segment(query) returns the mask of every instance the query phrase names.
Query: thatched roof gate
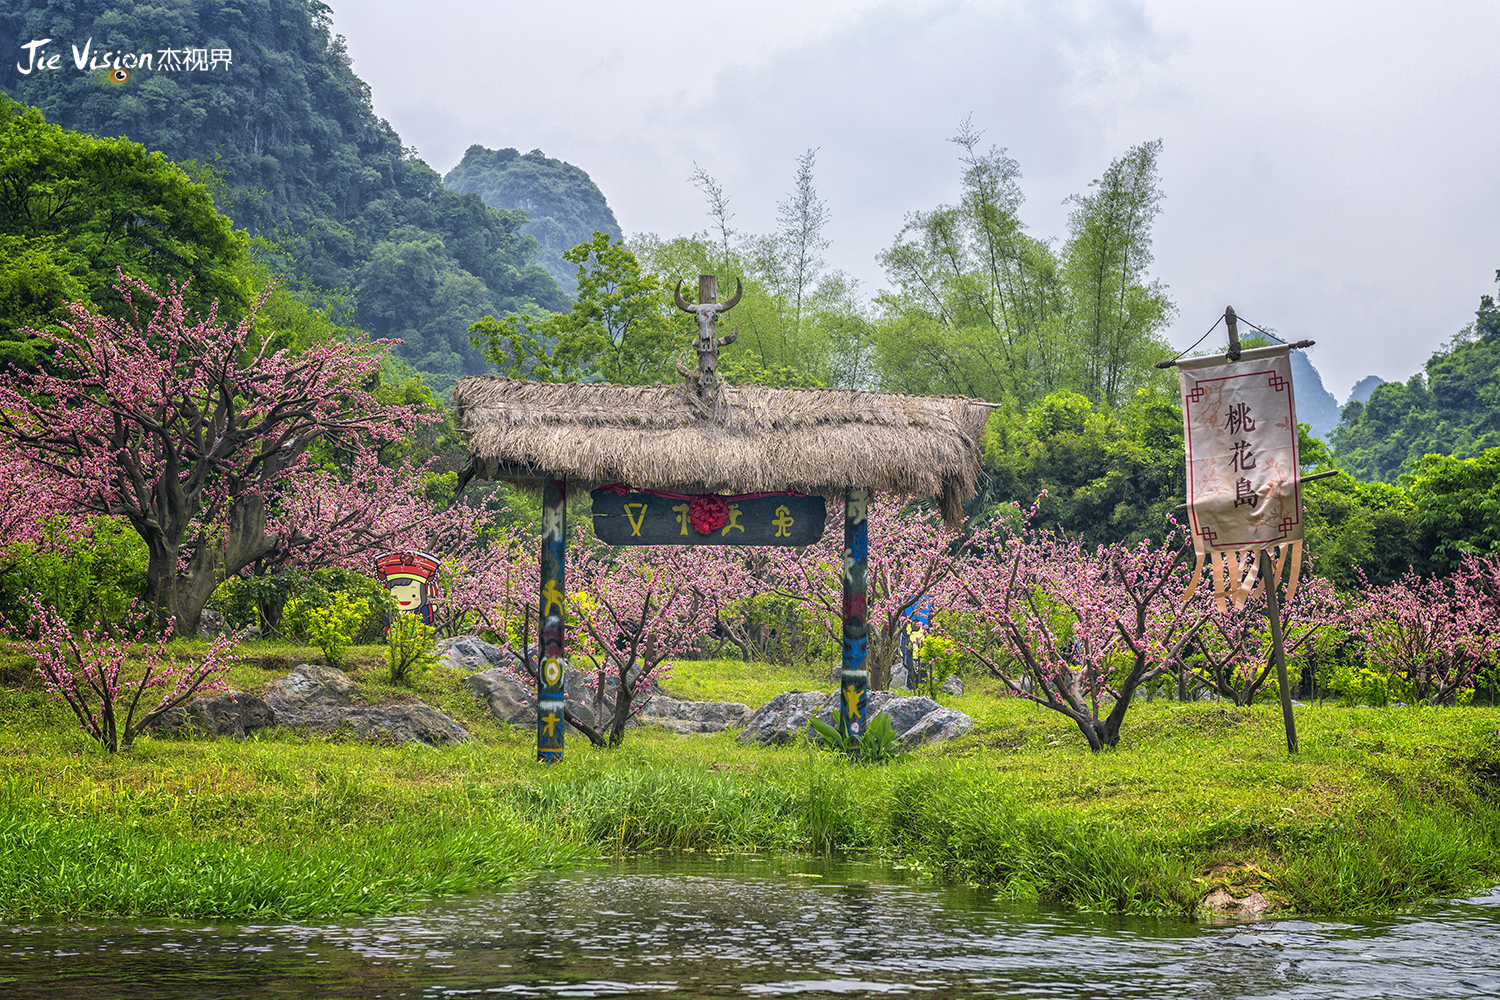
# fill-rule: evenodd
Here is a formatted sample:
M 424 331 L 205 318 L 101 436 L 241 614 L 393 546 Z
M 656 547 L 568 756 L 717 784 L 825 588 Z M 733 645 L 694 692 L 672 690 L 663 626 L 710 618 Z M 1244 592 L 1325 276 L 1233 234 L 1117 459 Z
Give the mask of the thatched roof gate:
M 548 477 L 566 476 L 570 483 L 590 486 L 623 481 L 636 487 L 702 492 L 750 493 L 793 489 L 835 498 L 856 487 L 938 498 L 947 523 L 956 527 L 962 520 L 962 505 L 975 495 L 982 431 L 992 406 L 962 397 L 932 397 L 848 390 L 719 385 L 706 401 L 691 381 L 673 385 L 551 384 L 480 375 L 460 380 L 452 393 L 458 426 L 467 441 L 472 463 L 468 474 L 537 488 Z

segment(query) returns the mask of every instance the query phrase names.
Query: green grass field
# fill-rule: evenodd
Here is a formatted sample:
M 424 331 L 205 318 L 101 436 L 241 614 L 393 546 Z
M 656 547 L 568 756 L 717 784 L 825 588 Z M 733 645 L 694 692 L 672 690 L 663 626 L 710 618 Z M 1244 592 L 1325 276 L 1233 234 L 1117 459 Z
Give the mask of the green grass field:
M 534 763 L 532 731 L 495 724 L 451 671 L 424 677 L 415 693 L 469 727 L 474 741 L 441 749 L 340 741 L 277 730 L 242 742 L 143 738 L 119 756 L 102 753 L 37 685 L 25 661 L 11 654 L 0 665 L 0 915 L 306 916 L 389 911 L 556 865 L 642 851 L 727 851 L 826 854 L 905 863 L 945 878 L 995 885 L 1016 896 L 1126 912 L 1194 913 L 1210 889 L 1259 890 L 1287 911 L 1348 914 L 1394 911 L 1500 882 L 1500 709 L 1298 708 L 1302 753 L 1287 756 L 1278 708 L 1156 702 L 1133 706 L 1118 751 L 1093 755 L 1068 720 L 974 682 L 963 697 L 944 699 L 977 719 L 973 733 L 880 767 L 852 762 L 810 747 L 741 747 L 729 736 L 681 737 L 650 728 L 630 732 L 622 748 L 604 752 L 575 737 L 559 766 Z M 707 661 L 682 664 L 664 687 L 672 696 L 759 704 L 780 690 L 825 688 L 828 669 Z M 252 643 L 233 672 L 232 687 L 254 691 L 316 652 Z M 411 698 L 414 692 L 383 684 L 383 650 L 354 649 L 349 669 L 372 702 Z

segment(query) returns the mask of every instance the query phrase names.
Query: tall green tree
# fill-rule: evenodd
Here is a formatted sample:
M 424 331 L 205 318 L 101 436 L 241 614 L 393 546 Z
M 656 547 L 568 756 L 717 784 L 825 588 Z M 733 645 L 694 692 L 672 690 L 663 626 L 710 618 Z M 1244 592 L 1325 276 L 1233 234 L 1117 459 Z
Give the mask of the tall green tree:
M 1419 512 L 1422 545 L 1433 571 L 1445 574 L 1454 571 L 1467 554 L 1486 555 L 1500 550 L 1500 446 L 1466 459 L 1439 455 L 1428 455 L 1418 460 L 1404 481 Z
M 1063 392 L 1046 395 L 1022 415 L 1007 405 L 993 416 L 986 427 L 983 449 L 984 491 L 980 502 L 987 505 L 1016 503 L 1026 508 L 1037 505 L 1034 524 L 1059 528 L 1091 545 L 1165 538 L 1174 509 L 1185 497 L 1185 471 L 1180 412 L 1174 399 L 1167 393 L 1142 391 L 1118 411 L 1098 406 L 1082 394 Z
M 671 321 L 672 296 L 657 276 L 644 271 L 624 242 L 597 231 L 592 240 L 568 250 L 563 258 L 577 265 L 578 296 L 570 311 L 538 319 L 525 312 L 499 319 L 488 315 L 469 328 L 472 341 L 489 362 L 513 377 L 528 377 L 543 381 L 601 381 L 619 384 L 648 384 L 674 379 L 676 360 L 689 339 Z
M 896 289 L 878 298 L 881 315 L 872 337 L 886 388 L 919 393 L 954 392 L 999 401 L 1011 398 L 1023 409 L 1051 392 L 1074 392 L 1110 406 L 1120 405 L 1142 387 L 1164 388 L 1168 382 L 1150 366 L 1162 349 L 1160 330 L 1172 310 L 1163 289 L 1144 274 L 1151 261 L 1150 231 L 1162 198 L 1155 165 L 1160 143 L 1147 143 L 1114 162 L 1088 195 L 1076 196 L 1069 220 L 1071 235 L 1059 254 L 1052 243 L 1029 235 L 1018 213 L 1023 203 L 1019 165 L 1001 148 L 980 149 L 980 134 L 966 121 L 952 141 L 962 149 L 962 196 L 958 203 L 911 215 L 896 240 L 880 259 Z
M 1149 379 L 1153 363 L 1163 355 L 1165 344 L 1160 334 L 1173 309 L 1160 282 L 1146 282 L 1146 270 L 1152 262 L 1151 228 L 1164 198 L 1156 166 L 1163 142 L 1156 140 L 1132 148 L 1091 185 L 1091 192 L 1071 197 L 1074 207 L 1069 217 L 1070 238 L 1064 248 L 1064 274 L 1070 293 L 1076 357 L 1084 366 L 1084 382 L 1093 398 L 1115 405 Z
M 117 315 L 124 305 L 115 290 L 117 269 L 155 284 L 192 279 L 188 301 L 200 311 L 217 299 L 226 318 L 236 319 L 249 305 L 249 287 L 237 272 L 245 251 L 245 236 L 216 210 L 210 189 L 161 155 L 125 139 L 100 139 L 47 122 L 42 112 L 0 95 L 0 359 L 36 364 L 40 359 L 35 343 L 20 335 L 21 327 L 52 327 L 63 318 L 64 304 L 81 297 Z

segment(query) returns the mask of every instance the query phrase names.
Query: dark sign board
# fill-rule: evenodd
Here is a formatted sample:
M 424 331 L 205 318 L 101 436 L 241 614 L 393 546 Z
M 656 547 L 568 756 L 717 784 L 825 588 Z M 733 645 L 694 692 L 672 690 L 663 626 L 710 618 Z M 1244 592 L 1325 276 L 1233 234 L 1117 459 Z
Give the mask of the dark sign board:
M 629 493 L 623 496 L 608 490 L 592 491 L 594 531 L 599 539 L 612 545 L 735 545 L 799 547 L 815 543 L 822 537 L 826 518 L 825 499 L 815 496 L 777 496 L 730 501 L 721 526 L 705 534 L 695 529 L 688 500 L 659 497 L 644 493 Z

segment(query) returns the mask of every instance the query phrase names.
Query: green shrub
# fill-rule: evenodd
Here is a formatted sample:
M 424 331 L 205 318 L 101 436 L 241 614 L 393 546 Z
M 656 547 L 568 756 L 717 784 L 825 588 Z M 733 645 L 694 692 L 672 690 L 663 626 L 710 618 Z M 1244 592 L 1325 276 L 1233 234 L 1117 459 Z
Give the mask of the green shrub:
M 368 601 L 350 593 L 334 591 L 320 604 L 310 604 L 296 597 L 286 602 L 283 618 L 283 622 L 290 634 L 311 642 L 320 648 L 329 666 L 341 667 L 356 630 L 369 613 Z
M 349 634 L 355 644 L 377 643 L 381 640 L 391 610 L 389 598 L 384 588 L 370 576 L 342 568 L 326 568 L 310 572 L 296 571 L 247 577 L 232 577 L 218 586 L 207 607 L 220 613 L 231 627 L 258 626 L 266 637 L 277 635 L 302 641 L 313 640 L 298 616 L 295 621 L 285 619 L 294 600 L 304 616 L 309 607 L 321 607 L 330 603 L 336 593 L 361 604 L 364 609 Z
M 435 664 L 435 628 L 425 623 L 417 614 L 398 614 L 388 630 L 387 637 L 388 646 L 387 655 L 391 683 L 409 685 Z
M 810 728 L 825 748 L 856 756 L 861 760 L 872 763 L 883 763 L 904 756 L 906 752 L 886 713 L 882 712 L 871 718 L 863 734 L 856 738 L 817 718 L 810 719 Z
M 1342 704 L 1349 706 L 1362 705 L 1381 707 L 1388 705 L 1390 696 L 1389 681 L 1386 674 L 1361 666 L 1338 664 L 1333 671 L 1330 687 L 1340 693 Z
M 15 544 L 0 552 L 0 614 L 19 625 L 27 621 L 29 612 L 20 597 L 29 592 L 37 595 L 45 605 L 57 608 L 66 620 L 81 627 L 96 621 L 109 625 L 121 625 L 131 602 L 145 593 L 148 553 L 144 542 L 124 519 L 99 515 L 88 518 L 83 532 L 70 532 L 60 521 L 49 527 L 47 539 L 39 546 Z

